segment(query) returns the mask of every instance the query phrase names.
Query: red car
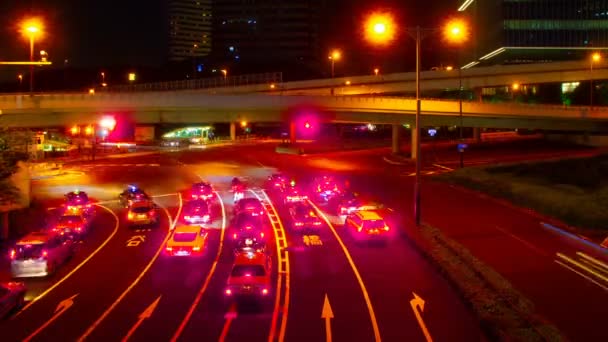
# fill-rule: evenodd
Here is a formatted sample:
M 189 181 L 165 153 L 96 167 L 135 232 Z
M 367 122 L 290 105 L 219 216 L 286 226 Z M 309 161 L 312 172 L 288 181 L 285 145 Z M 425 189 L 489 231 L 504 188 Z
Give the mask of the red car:
M 5 283 L 0 283 L 0 319 L 6 316 L 13 311 L 17 310 L 23 306 L 25 299 L 26 288 L 24 283 L 20 282 L 9 282 Z

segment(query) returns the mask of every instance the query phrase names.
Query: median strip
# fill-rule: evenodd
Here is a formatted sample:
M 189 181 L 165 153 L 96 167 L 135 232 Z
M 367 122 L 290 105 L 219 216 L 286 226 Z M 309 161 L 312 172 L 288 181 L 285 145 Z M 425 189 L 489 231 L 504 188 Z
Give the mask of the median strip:
M 456 287 L 477 316 L 484 332 L 490 340 L 558 341 L 564 339 L 558 329 L 534 313 L 534 304 L 520 293 L 504 278 L 490 267 L 475 257 L 463 246 L 446 236 L 437 228 L 425 224 L 420 227 L 421 238 L 415 238 L 417 245 L 423 249 L 425 254 L 438 266 L 449 281 Z

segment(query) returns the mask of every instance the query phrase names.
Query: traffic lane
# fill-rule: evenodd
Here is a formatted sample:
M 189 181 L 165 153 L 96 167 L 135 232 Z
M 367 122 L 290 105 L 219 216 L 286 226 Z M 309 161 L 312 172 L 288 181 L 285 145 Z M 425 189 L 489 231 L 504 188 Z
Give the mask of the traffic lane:
M 606 256 L 593 251 L 578 241 L 553 233 L 542 228 L 537 218 L 514 209 L 498 205 L 494 202 L 485 200 L 469 192 L 463 192 L 445 185 L 430 182 L 424 185 L 428 191 L 427 198 L 433 192 L 432 203 L 422 203 L 427 212 L 427 221 L 440 228 L 449 236 L 460 242 L 479 258 L 487 263 L 512 282 L 514 286 L 534 302 L 539 313 L 552 321 L 571 338 L 580 338 L 584 340 L 595 339 L 600 336 L 608 338 L 608 333 L 598 324 L 599 317 L 608 314 L 608 308 L 604 303 L 608 302 L 608 291 L 587 278 L 608 286 L 608 282 L 603 281 L 586 270 L 566 262 L 570 268 L 561 266 L 558 262 L 565 262 L 556 253 L 564 255 L 573 260 L 580 260 L 576 253 L 583 252 L 599 259 Z M 450 204 L 456 199 L 475 209 L 474 220 L 470 220 L 471 214 L 461 210 Z M 554 300 L 560 294 L 560 301 Z M 597 273 L 602 273 L 601 268 Z M 597 268 L 586 266 L 591 269 Z
M 177 329 L 205 280 L 215 259 L 220 243 L 220 235 L 222 227 L 222 214 L 220 204 L 216 201 L 212 207 L 213 222 L 207 227 L 208 237 L 206 248 L 201 256 L 183 257 L 176 257 L 170 256 L 163 252 L 155 262 L 140 282 L 107 317 L 90 336 L 87 340 L 96 341 L 114 341 L 123 339 L 134 325 L 138 323 L 140 315 L 156 300 L 160 297 L 158 304 L 152 313 L 133 334 L 130 340 L 136 340 L 149 341 L 154 340 L 169 341 Z
M 10 270 L 10 259 L 3 257 L 6 261 L 3 265 L 0 275 L 0 281 L 19 281 L 25 283 L 27 290 L 25 299 L 27 303 L 37 297 L 49 288 L 67 276 L 76 267 L 80 265 L 112 234 L 115 223 L 114 217 L 105 210 L 98 208 L 92 221 L 89 232 L 82 241 L 76 243 L 73 257 L 71 258 L 57 270 L 56 274 L 50 277 L 32 278 L 19 278 L 13 279 Z
M 374 339 L 374 333 L 369 314 L 361 289 L 342 249 L 328 226 L 324 224 L 316 234 L 304 234 L 292 231 L 287 228 L 290 258 L 290 268 L 291 280 L 290 284 L 291 300 L 287 325 L 286 341 L 320 341 L 325 339 L 326 334 L 325 321 L 321 318 L 325 295 L 327 295 L 334 317 L 331 321 L 332 336 L 338 340 L 357 340 L 370 341 Z M 280 211 L 281 217 L 288 218 L 284 208 Z M 290 226 L 291 221 L 287 219 L 283 221 L 286 227 Z
M 231 307 L 234 302 L 232 298 L 227 298 L 224 293 L 228 279 L 232 269 L 234 258 L 234 246 L 230 238 L 231 229 L 228 223 L 224 245 L 214 274 L 209 283 L 207 290 L 194 310 L 179 338 L 180 341 L 211 341 L 218 340 L 226 323 Z M 235 317 L 227 328 L 227 340 L 241 340 L 264 341 L 268 339 L 272 316 L 276 281 L 276 253 L 274 240 L 270 239 L 268 243 L 268 249 L 271 254 L 273 275 L 271 283 L 273 284 L 270 296 L 261 301 L 245 302 L 235 306 Z M 232 195 L 223 191 L 221 194 L 225 204 L 229 222 L 232 217 Z M 252 194 L 246 193 L 247 198 Z
M 423 329 L 410 302 L 415 299 L 414 293 L 424 300 L 424 310 L 420 306 L 416 308 L 431 336 L 437 340 L 456 340 L 467 341 L 480 340 L 482 336 L 477 320 L 458 294 L 434 266 L 423 257 L 412 242 L 402 237 L 393 235 L 384 243 L 375 243 L 357 242 L 343 226 L 336 228 L 348 248 L 361 273 L 374 306 L 380 329 L 383 338 L 393 340 L 424 341 Z M 403 229 L 392 224 L 391 228 Z
M 61 314 L 54 322 L 39 333 L 36 338 L 43 340 L 56 340 L 57 336 L 70 340 L 76 340 L 80 335 L 132 281 L 145 266 L 156 250 L 157 246 L 162 242 L 168 228 L 168 218 L 162 214 L 159 228 L 144 232 L 139 232 L 126 228 L 122 223 L 116 234 L 100 252 L 60 286 L 42 298 L 26 311 L 11 320 L 11 328 L 7 333 L 8 340 L 22 340 L 51 318 L 59 303 L 75 295 L 73 306 Z M 128 242 L 134 235 L 145 236 L 144 242 L 132 247 L 127 246 Z
M 556 263 L 551 250 L 568 250 L 567 246 L 560 242 L 561 238 L 556 238 L 540 228 L 539 222 L 524 214 L 483 199 L 448 192 L 446 184 L 422 181 L 422 214 L 423 220 L 440 229 L 447 235 L 465 246 L 474 255 L 504 276 L 520 291 L 534 302 L 538 313 L 552 321 L 571 338 L 582 336 L 590 338 L 606 335 L 598 326 L 596 313 L 605 313 L 606 308 L 601 299 L 606 298 L 606 292 L 586 279 Z M 353 177 L 351 183 L 353 187 L 364 192 L 376 191 L 385 204 L 404 216 L 403 222 L 412 222 L 413 188 L 413 180 L 409 178 L 396 179 L 388 177 L 383 178 Z M 510 227 L 517 227 L 519 232 L 509 231 Z M 525 240 L 531 236 L 536 236 L 534 241 Z M 558 294 L 562 294 L 559 301 L 554 300 Z M 526 234 L 519 233 L 528 230 Z

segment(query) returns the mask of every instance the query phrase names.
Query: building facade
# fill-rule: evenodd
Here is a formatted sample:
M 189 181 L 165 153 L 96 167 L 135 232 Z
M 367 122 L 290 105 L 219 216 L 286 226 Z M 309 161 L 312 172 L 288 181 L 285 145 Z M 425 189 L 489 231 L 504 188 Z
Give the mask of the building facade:
M 470 18 L 472 26 L 472 42 L 467 51 L 467 67 L 487 63 L 519 63 L 576 59 L 580 59 L 591 52 L 608 48 L 608 0 L 462 0 L 459 10 Z
M 169 0 L 168 5 L 169 27 L 168 56 L 169 61 L 176 62 L 203 57 L 209 55 L 211 51 L 212 41 L 212 0 Z
M 263 65 L 280 64 L 313 64 L 320 59 L 320 49 L 319 36 L 321 17 L 325 7 L 324 0 L 215 0 L 214 5 L 214 30 L 213 53 L 220 59 L 233 64 Z

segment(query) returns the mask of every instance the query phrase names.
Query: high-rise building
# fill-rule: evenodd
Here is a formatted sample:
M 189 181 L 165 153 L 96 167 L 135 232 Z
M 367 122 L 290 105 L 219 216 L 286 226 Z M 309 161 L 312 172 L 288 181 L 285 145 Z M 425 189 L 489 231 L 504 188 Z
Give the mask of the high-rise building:
M 467 58 L 468 67 L 485 63 L 518 63 L 575 59 L 579 59 L 592 50 L 608 49 L 608 0 L 462 0 L 459 10 L 472 20 L 472 41 Z
M 212 0 L 169 0 L 168 6 L 169 22 L 169 49 L 168 53 L 169 61 L 176 62 L 206 56 L 211 52 L 212 36 L 211 38 L 212 24 Z
M 325 0 L 215 0 L 214 5 L 214 31 L 213 54 L 224 60 L 248 65 L 289 64 L 298 64 L 311 65 L 319 62 L 320 53 L 319 33 Z

